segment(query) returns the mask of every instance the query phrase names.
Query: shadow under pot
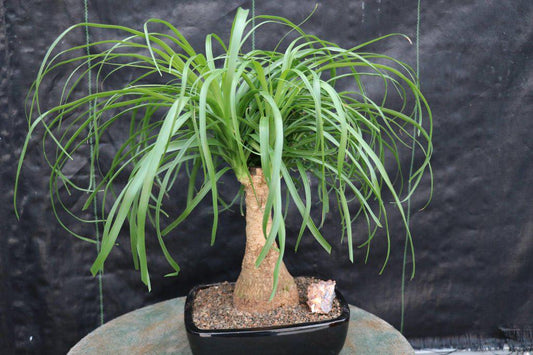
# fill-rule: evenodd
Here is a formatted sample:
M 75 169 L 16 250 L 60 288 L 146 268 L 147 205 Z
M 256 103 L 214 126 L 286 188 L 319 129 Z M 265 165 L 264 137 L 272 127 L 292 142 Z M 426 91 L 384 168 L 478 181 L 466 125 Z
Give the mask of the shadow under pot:
M 212 284 L 196 286 L 189 293 L 186 299 L 184 314 L 185 318 L 185 325 L 190 346 L 194 355 L 214 354 L 221 355 L 247 354 L 262 355 L 278 354 L 297 355 L 314 355 L 339 354 L 343 347 L 349 326 L 350 312 L 349 306 L 340 292 L 336 290 L 336 296 L 341 306 L 341 315 L 335 319 L 316 322 L 269 327 L 242 329 L 216 329 L 212 330 L 200 329 L 194 324 L 192 315 L 195 296 L 199 290 L 214 286 Z

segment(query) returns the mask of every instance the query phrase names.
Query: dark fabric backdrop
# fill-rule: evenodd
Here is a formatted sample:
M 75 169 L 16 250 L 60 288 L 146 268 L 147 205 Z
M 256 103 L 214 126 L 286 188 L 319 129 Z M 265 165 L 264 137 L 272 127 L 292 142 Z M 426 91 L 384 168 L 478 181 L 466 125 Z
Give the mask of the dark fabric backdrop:
M 417 254 L 417 275 L 406 287 L 405 335 L 409 338 L 437 338 L 477 336 L 488 338 L 498 336 L 498 326 L 530 326 L 533 313 L 533 202 L 533 119 L 533 65 L 533 2 L 529 0 L 501 1 L 421 1 L 420 65 L 421 84 L 434 112 L 434 155 L 432 161 L 435 180 L 433 201 L 428 208 L 411 216 Z M 20 199 L 21 221 L 15 219 L 12 206 L 14 172 L 27 127 L 23 101 L 45 52 L 55 37 L 71 24 L 83 21 L 83 0 L 45 1 L 0 0 L 0 196 L 1 236 L 0 257 L 0 347 L 2 353 L 62 354 L 99 324 L 98 286 L 88 270 L 96 252 L 93 246 L 66 235 L 54 219 L 48 198 L 46 170 L 38 145 L 33 145 L 24 170 Z M 184 271 L 176 278 L 162 278 L 168 269 L 154 241 L 149 242 L 153 291 L 148 293 L 133 270 L 126 240 L 111 253 L 103 279 L 105 321 L 145 305 L 184 295 L 193 284 L 236 279 L 243 250 L 244 221 L 237 208 L 222 215 L 216 247 L 209 247 L 210 217 L 208 209 L 199 209 L 183 227 L 171 236 L 169 246 Z M 355 264 L 349 263 L 345 247 L 338 242 L 340 231 L 333 212 L 323 229 L 335 246 L 330 258 L 308 237 L 296 254 L 290 251 L 295 240 L 290 241 L 286 262 L 293 274 L 314 274 L 335 279 L 348 300 L 398 327 L 400 319 L 400 284 L 404 234 L 398 216 L 392 214 L 393 254 L 384 275 L 378 276 L 384 248 L 375 247 L 368 264 L 363 264 L 363 253 L 357 254 Z M 251 8 L 251 1 L 166 0 L 122 1 L 91 0 L 88 7 L 90 21 L 126 25 L 140 30 L 144 21 L 154 16 L 175 24 L 200 51 L 206 34 L 214 32 L 226 38 L 237 7 Z M 319 1 L 318 11 L 303 28 L 314 34 L 348 47 L 386 33 L 401 32 L 415 39 L 417 0 Z M 283 15 L 298 22 L 307 17 L 317 1 L 277 1 L 257 0 L 257 13 Z M 415 66 L 415 47 L 398 38 L 378 43 L 373 49 L 398 56 Z M 429 187 L 427 182 L 413 199 L 413 211 L 423 206 Z M 224 182 L 228 197 L 239 188 L 230 175 Z M 257 47 L 271 45 L 276 35 L 257 37 Z M 83 32 L 70 37 L 67 44 L 84 43 Z M 289 233 L 298 233 L 298 222 L 288 221 Z M 182 192 L 176 189 L 177 209 Z M 364 228 L 358 223 L 354 229 L 363 234 Z

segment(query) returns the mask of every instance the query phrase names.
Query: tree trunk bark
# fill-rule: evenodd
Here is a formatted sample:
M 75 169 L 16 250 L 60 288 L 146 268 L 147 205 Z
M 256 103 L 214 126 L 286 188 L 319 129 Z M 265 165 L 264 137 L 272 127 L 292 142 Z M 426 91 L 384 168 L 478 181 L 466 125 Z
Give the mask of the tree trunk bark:
M 244 185 L 246 197 L 246 245 L 241 272 L 236 282 L 233 298 L 234 307 L 241 311 L 254 312 L 264 312 L 284 305 L 293 306 L 298 305 L 298 294 L 295 282 L 283 263 L 280 267 L 277 291 L 273 299 L 269 301 L 273 286 L 273 273 L 279 254 L 273 247 L 257 269 L 255 263 L 265 243 L 262 227 L 262 221 L 269 190 L 261 168 L 251 168 L 251 181 L 240 182 Z M 269 216 L 267 227 L 267 235 L 270 230 L 272 221 Z

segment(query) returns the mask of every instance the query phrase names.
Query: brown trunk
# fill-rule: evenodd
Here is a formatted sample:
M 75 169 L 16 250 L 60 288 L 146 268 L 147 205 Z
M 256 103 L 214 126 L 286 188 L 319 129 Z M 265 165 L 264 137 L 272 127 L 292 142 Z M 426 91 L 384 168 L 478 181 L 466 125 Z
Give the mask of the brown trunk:
M 273 286 L 273 274 L 279 253 L 272 248 L 258 268 L 254 265 L 265 243 L 262 225 L 263 216 L 269 190 L 261 169 L 252 167 L 251 172 L 252 182 L 248 181 L 241 182 L 244 186 L 246 197 L 246 247 L 241 272 L 236 282 L 233 298 L 235 308 L 242 311 L 255 312 L 262 312 L 286 305 L 294 306 L 298 304 L 298 294 L 295 282 L 283 263 L 280 268 L 277 291 L 273 299 L 269 301 Z M 271 218 L 268 218 L 267 233 L 271 230 Z

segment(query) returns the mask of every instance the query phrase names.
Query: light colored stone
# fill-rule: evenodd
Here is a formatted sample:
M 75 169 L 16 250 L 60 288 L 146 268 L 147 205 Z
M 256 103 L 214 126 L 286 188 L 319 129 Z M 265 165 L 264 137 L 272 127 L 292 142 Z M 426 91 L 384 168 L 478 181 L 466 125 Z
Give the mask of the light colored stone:
M 335 299 L 335 288 L 336 282 L 331 280 L 325 281 L 320 281 L 312 283 L 308 286 L 307 293 L 307 303 L 312 313 L 319 313 L 326 314 L 330 312 L 332 308 L 334 297 Z

